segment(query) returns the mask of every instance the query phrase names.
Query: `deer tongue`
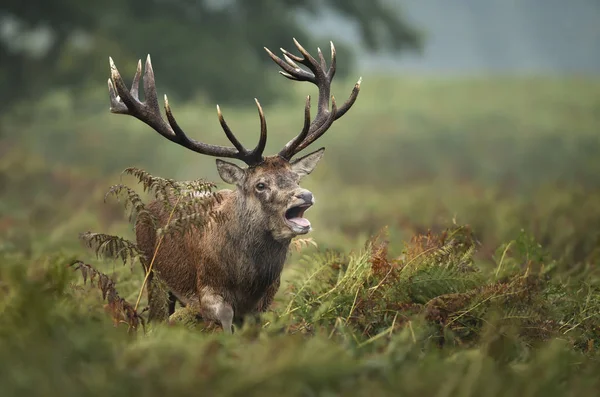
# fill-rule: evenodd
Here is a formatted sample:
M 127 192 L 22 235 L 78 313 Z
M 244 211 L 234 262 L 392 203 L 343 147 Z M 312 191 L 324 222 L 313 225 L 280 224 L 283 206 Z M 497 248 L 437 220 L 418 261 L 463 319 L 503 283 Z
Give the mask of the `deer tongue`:
M 309 227 L 311 224 L 308 219 L 300 217 L 293 217 L 295 218 L 290 218 L 287 220 L 299 226 L 304 227 Z

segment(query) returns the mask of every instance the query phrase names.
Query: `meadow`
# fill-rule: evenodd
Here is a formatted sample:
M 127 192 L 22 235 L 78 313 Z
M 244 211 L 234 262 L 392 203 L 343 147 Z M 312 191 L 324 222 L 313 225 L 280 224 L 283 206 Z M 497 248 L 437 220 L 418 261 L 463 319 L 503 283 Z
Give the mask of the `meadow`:
M 469 396 L 564 396 L 590 394 L 600 389 L 600 82 L 591 78 L 489 78 L 444 80 L 364 76 L 361 94 L 351 111 L 314 145 L 328 148 L 318 168 L 303 182 L 316 196 L 316 205 L 306 213 L 313 226 L 312 241 L 291 252 L 273 309 L 229 338 L 181 310 L 171 324 L 149 324 L 134 331 L 113 318 L 96 279 L 86 281 L 70 264 L 80 259 L 110 277 L 123 300 L 135 304 L 144 278 L 140 265 L 98 257 L 79 240 L 79 233 L 88 231 L 134 237 L 121 202 L 104 196 L 110 186 L 123 181 L 138 190 L 135 179 L 120 174 L 125 167 L 139 167 L 157 176 L 182 180 L 205 178 L 220 185 L 213 159 L 197 155 L 169 142 L 135 119 L 109 114 L 106 91 L 89 92 L 82 102 L 57 91 L 34 104 L 18 106 L 0 121 L 0 391 L 2 396 L 162 395 L 183 394 L 231 396 L 243 395 L 340 396 L 386 395 Z M 310 87 L 287 83 L 291 98 L 264 109 L 269 127 L 268 153 L 273 153 L 301 129 L 303 100 Z M 189 103 L 170 102 L 178 120 L 189 135 L 206 142 L 226 144 L 213 104 L 200 97 Z M 255 108 L 221 107 L 231 127 L 249 147 L 258 138 L 259 124 Z M 343 98 L 352 81 L 334 83 L 335 98 Z

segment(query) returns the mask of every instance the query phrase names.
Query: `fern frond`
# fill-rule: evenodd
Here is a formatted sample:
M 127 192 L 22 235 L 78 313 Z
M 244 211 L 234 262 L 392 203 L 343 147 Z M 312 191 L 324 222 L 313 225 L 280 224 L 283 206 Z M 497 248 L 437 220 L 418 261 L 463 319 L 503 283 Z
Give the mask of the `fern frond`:
M 171 222 L 163 227 L 157 229 L 157 236 L 166 235 L 175 232 L 183 235 L 193 229 L 199 232 L 201 232 L 211 225 L 211 220 L 215 223 L 221 223 L 228 218 L 227 215 L 221 212 L 213 212 L 203 213 L 197 212 L 177 218 L 171 220 Z
M 172 179 L 168 179 L 154 176 L 144 170 L 134 167 L 129 167 L 124 170 L 123 173 L 131 175 L 137 178 L 138 182 L 142 184 L 145 192 L 153 193 L 156 196 L 166 197 L 169 196 L 169 192 L 176 193 L 179 195 L 193 195 L 197 193 L 210 193 L 217 185 L 213 183 L 202 179 L 187 181 L 176 181 Z
M 89 276 L 91 284 L 96 281 L 96 287 L 99 288 L 102 294 L 102 299 L 108 302 L 107 308 L 112 318 L 115 325 L 122 322 L 128 324 L 128 331 L 135 331 L 141 325 L 145 333 L 145 321 L 129 302 L 120 297 L 115 287 L 115 282 L 105 274 L 99 271 L 90 265 L 78 260 L 69 265 L 74 267 L 75 271 L 80 270 L 85 285 Z
M 207 214 L 213 212 L 215 207 L 222 202 L 222 197 L 220 193 L 204 192 L 193 192 L 185 191 L 182 193 L 188 196 L 179 196 L 183 198 L 178 202 L 176 207 L 174 210 L 174 216 L 178 218 L 195 214 Z
M 134 167 L 129 167 L 124 170 L 123 173 L 131 175 L 137 178 L 138 182 L 142 184 L 145 192 L 153 193 L 156 194 L 160 192 L 163 192 L 170 188 L 171 189 L 175 188 L 176 181 L 172 179 L 168 179 L 154 176 L 149 173 L 145 170 Z
M 299 252 L 310 245 L 316 247 L 314 248 L 318 248 L 318 246 L 316 242 L 315 242 L 313 238 L 298 238 L 291 241 L 290 248 L 297 252 Z
M 80 238 L 88 248 L 93 249 L 98 257 L 117 259 L 120 258 L 124 264 L 129 261 L 132 266 L 136 259 L 144 263 L 145 257 L 144 255 L 134 243 L 121 237 L 100 233 L 86 232 L 80 234 Z
M 129 187 L 122 184 L 112 186 L 105 195 L 104 202 L 111 195 L 115 196 L 119 202 L 123 196 L 126 210 L 131 208 L 128 219 L 131 223 L 134 219 L 136 220 L 143 219 L 154 225 L 156 224 L 156 220 L 149 211 L 147 211 L 143 202 L 139 194 Z
M 176 188 L 182 195 L 186 193 L 196 196 L 199 193 L 210 193 L 217 187 L 214 183 L 207 181 L 203 179 L 196 179 L 198 180 L 184 181 L 180 181 L 176 182 Z
M 407 279 L 407 291 L 412 302 L 423 304 L 436 297 L 447 294 L 462 293 L 478 286 L 479 282 L 476 277 L 471 277 L 456 267 L 434 266 L 421 267 Z
M 161 277 L 159 272 L 155 269 L 151 269 L 152 275 L 147 284 L 148 314 L 148 322 L 163 322 L 168 320 L 169 314 L 169 288 Z
M 160 201 L 163 207 L 168 212 L 173 204 L 171 200 L 175 195 L 170 193 L 177 190 L 177 183 L 175 180 L 158 177 L 152 175 L 146 171 L 135 167 L 125 168 L 124 173 L 129 174 L 137 178 L 138 182 L 142 184 L 144 192 L 148 192 L 156 198 L 156 200 Z

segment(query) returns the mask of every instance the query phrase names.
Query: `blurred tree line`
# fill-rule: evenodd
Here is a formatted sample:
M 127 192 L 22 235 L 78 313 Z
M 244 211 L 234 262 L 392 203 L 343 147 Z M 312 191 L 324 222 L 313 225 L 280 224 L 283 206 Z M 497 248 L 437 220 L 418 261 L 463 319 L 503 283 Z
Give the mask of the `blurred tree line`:
M 327 41 L 319 40 L 299 21 L 298 12 L 311 17 L 325 11 L 335 12 L 359 27 L 364 46 L 372 50 L 399 50 L 420 48 L 420 36 L 417 30 L 404 19 L 398 8 L 383 0 L 274 0 L 107 0 L 95 2 L 76 0 L 4 0 L 0 5 L 0 101 L 4 104 L 0 109 L 8 110 L 7 104 L 38 97 L 55 88 L 68 89 L 75 95 L 90 87 L 97 89 L 109 77 L 108 56 L 112 56 L 123 75 L 130 81 L 138 60 L 150 52 L 160 90 L 175 98 L 188 99 L 199 92 L 221 103 L 253 104 L 247 97 L 260 97 L 263 103 L 278 97 L 278 92 L 269 82 L 268 76 L 277 70 L 263 49 L 263 45 L 275 50 L 281 47 L 293 50 L 292 37 L 296 37 L 306 48 L 327 47 Z M 343 58 L 344 66 L 339 69 L 341 74 L 348 73 L 351 63 L 349 47 L 336 43 L 339 56 Z

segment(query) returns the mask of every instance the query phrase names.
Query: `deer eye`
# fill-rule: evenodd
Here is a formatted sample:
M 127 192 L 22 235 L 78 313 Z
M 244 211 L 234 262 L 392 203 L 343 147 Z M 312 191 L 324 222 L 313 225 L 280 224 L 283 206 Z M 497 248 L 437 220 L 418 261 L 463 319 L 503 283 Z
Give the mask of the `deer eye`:
M 261 182 L 256 184 L 256 189 L 257 191 L 261 191 L 265 190 L 266 186 L 264 183 Z

